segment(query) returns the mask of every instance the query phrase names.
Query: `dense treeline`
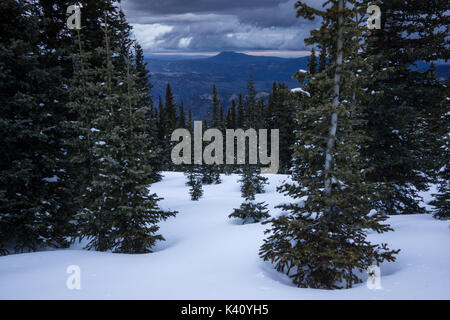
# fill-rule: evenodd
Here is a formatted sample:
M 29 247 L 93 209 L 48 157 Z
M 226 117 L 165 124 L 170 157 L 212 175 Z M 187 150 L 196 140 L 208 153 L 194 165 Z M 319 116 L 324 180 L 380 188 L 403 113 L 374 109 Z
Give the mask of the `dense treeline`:
M 154 242 L 164 238 L 157 234 L 159 221 L 175 214 L 159 209 L 157 195 L 148 193 L 148 187 L 160 178 L 161 158 L 163 145 L 158 137 L 156 113 L 150 93 L 149 73 L 144 64 L 142 48 L 130 37 L 131 29 L 115 0 L 81 1 L 82 13 L 81 30 L 68 30 L 66 9 L 73 4 L 69 1 L 21 1 L 7 0 L 1 2 L 2 30 L 0 41 L 0 85 L 1 91 L 0 132 L 2 143 L 0 202 L 0 248 L 3 252 L 36 250 L 44 246 L 67 247 L 74 239 L 87 237 L 89 241 L 88 247 L 96 250 L 132 253 L 149 252 Z
M 239 98 L 228 103 L 219 100 L 217 88 L 212 83 L 212 101 L 208 119 L 202 119 L 204 129 L 211 128 L 218 128 L 225 134 L 225 129 L 268 129 L 270 134 L 270 129 L 280 129 L 280 173 L 289 174 L 292 163 L 293 146 L 295 141 L 296 119 L 297 107 L 308 93 L 303 92 L 293 92 L 283 83 L 274 83 L 272 91 L 266 99 L 258 97 L 250 74 L 250 79 L 248 83 L 248 91 L 239 95 Z M 176 128 L 183 128 L 192 131 L 193 127 L 192 116 L 186 117 L 183 101 L 175 102 L 171 87 L 167 83 L 165 100 L 159 97 L 159 107 L 154 111 L 159 113 L 158 131 L 168 133 L 160 135 L 166 140 L 166 144 L 171 146 L 169 132 L 173 132 Z M 230 173 L 237 170 L 225 167 L 219 168 L 222 173 Z M 165 151 L 165 158 L 170 159 L 171 147 L 167 147 Z M 181 167 L 175 168 L 169 163 L 163 169 L 184 169 Z
M 247 90 L 231 101 L 220 101 L 215 85 L 211 84 L 212 100 L 209 118 L 202 121 L 203 133 L 208 129 L 280 129 L 280 173 L 290 174 L 293 182 L 284 184 L 278 191 L 293 198 L 293 203 L 279 205 L 284 213 L 271 221 L 265 202 L 255 202 L 255 195 L 263 193 L 266 180 L 258 165 L 199 164 L 172 164 L 171 153 L 174 146 L 171 137 L 175 129 L 183 128 L 193 134 L 194 128 L 190 107 L 175 99 L 168 83 L 165 97 L 152 98 L 150 74 L 146 67 L 142 48 L 130 36 L 132 29 L 114 0 L 82 0 L 82 30 L 68 30 L 66 8 L 73 3 L 63 0 L 49 1 L 5 0 L 0 3 L 1 20 L 0 49 L 0 135 L 2 140 L 0 174 L 0 254 L 37 250 L 44 247 L 67 247 L 76 239 L 87 239 L 87 249 L 125 253 L 149 253 L 156 241 L 165 239 L 158 232 L 158 222 L 177 214 L 158 208 L 159 197 L 151 192 L 151 184 L 161 180 L 163 170 L 185 171 L 192 201 L 202 200 L 204 184 L 221 184 L 221 174 L 239 173 L 243 203 L 229 215 L 246 223 L 263 221 L 269 224 L 268 237 L 261 248 L 261 257 L 289 276 L 300 287 L 327 288 L 349 287 L 361 281 L 357 274 L 371 265 L 394 260 L 399 251 L 388 248 L 386 244 L 374 245 L 367 240 L 368 229 L 380 233 L 392 230 L 385 222 L 391 214 L 425 213 L 418 194 L 434 184 L 438 185 L 433 214 L 440 219 L 449 219 L 449 83 L 437 80 L 432 61 L 449 59 L 447 1 L 435 0 L 431 6 L 419 1 L 392 1 L 379 4 L 383 11 L 382 29 L 368 32 L 363 18 L 370 1 L 332 0 L 320 11 L 300 1 L 296 4 L 298 17 L 306 19 L 321 18 L 321 28 L 313 31 L 305 43 L 314 47 L 308 69 L 294 73 L 302 88 L 293 91 L 282 83 L 275 83 L 267 99 L 259 98 L 250 74 Z M 416 72 L 411 66 L 417 61 L 429 62 L 431 66 L 427 72 Z

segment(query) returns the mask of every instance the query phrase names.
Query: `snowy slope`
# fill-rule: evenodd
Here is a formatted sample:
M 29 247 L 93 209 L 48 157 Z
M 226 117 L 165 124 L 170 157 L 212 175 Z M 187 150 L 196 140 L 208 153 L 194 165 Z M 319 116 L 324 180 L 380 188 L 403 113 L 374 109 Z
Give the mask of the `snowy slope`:
M 154 253 L 145 255 L 124 255 L 84 251 L 82 243 L 70 249 L 14 255 L 0 257 L 0 299 L 450 299 L 450 231 L 448 222 L 437 221 L 428 215 L 400 216 L 392 217 L 389 221 L 396 231 L 382 235 L 370 234 L 370 240 L 386 242 L 394 249 L 402 249 L 397 262 L 382 265 L 382 290 L 369 290 L 364 283 L 352 289 L 333 291 L 295 288 L 287 277 L 275 271 L 258 257 L 258 251 L 263 240 L 266 227 L 260 224 L 243 225 L 226 217 L 241 203 L 238 176 L 223 176 L 224 183 L 220 185 L 205 186 L 205 196 L 198 202 L 190 201 L 184 177 L 181 173 L 166 173 L 164 181 L 153 186 L 151 191 L 166 199 L 160 205 L 180 212 L 177 217 L 161 223 L 161 232 L 168 241 L 159 243 Z M 266 187 L 268 192 L 257 197 L 257 201 L 268 201 L 272 216 L 280 213 L 272 207 L 288 200 L 276 192 L 276 188 L 287 176 L 269 176 L 271 185 Z M 68 290 L 66 286 L 67 275 L 66 270 L 69 265 L 78 265 L 81 270 L 81 290 Z

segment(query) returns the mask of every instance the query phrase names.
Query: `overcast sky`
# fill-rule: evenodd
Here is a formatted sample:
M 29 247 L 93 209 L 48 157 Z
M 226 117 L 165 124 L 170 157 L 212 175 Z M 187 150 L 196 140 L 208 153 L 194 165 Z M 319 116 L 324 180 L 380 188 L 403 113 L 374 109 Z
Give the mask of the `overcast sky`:
M 154 52 L 207 52 L 211 53 L 228 50 L 247 52 L 263 51 L 267 52 L 280 51 L 278 55 L 292 55 L 291 51 L 295 51 L 299 54 L 310 49 L 305 47 L 303 39 L 308 36 L 311 29 L 319 26 L 317 21 L 306 21 L 302 19 L 297 19 L 294 7 L 296 0 L 122 0 L 122 7 L 129 22 L 133 25 L 135 36 L 147 54 Z M 323 1 L 321 0 L 307 0 L 317 8 Z

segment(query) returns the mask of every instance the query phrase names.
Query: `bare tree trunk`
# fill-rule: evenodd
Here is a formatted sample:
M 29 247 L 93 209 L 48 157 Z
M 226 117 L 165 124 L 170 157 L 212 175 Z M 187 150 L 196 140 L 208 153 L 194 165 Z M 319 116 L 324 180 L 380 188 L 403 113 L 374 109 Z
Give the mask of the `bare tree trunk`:
M 334 94 L 333 105 L 336 109 L 339 106 L 340 100 L 341 73 L 343 61 L 343 18 L 344 0 L 339 0 L 338 7 L 339 12 L 338 21 L 338 28 L 337 51 L 336 65 L 334 81 Z M 325 167 L 325 171 L 330 171 L 332 162 L 332 157 L 331 152 L 335 145 L 335 141 L 338 124 L 338 114 L 334 112 L 331 119 L 330 134 L 327 145 Z M 332 177 L 327 173 L 325 184 L 325 191 L 327 195 L 332 196 Z

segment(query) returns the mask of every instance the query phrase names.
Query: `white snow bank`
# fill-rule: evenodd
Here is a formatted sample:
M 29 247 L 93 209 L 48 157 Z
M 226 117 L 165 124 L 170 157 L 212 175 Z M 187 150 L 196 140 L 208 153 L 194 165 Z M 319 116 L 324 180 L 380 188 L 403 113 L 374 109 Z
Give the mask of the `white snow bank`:
M 166 173 L 163 182 L 154 185 L 151 190 L 166 199 L 161 203 L 164 208 L 180 211 L 177 217 L 161 223 L 161 232 L 168 241 L 158 243 L 154 253 L 143 255 L 125 255 L 84 251 L 81 244 L 70 249 L 0 257 L 0 299 L 317 299 L 450 299 L 450 231 L 448 222 L 437 221 L 428 215 L 396 216 L 388 220 L 396 230 L 382 235 L 370 234 L 370 241 L 387 242 L 392 249 L 402 249 L 396 263 L 387 263 L 382 266 L 382 290 L 369 290 L 364 283 L 352 289 L 333 291 L 295 288 L 287 277 L 279 273 L 258 257 L 259 248 L 265 237 L 263 233 L 266 227 L 260 224 L 242 225 L 226 217 L 241 204 L 238 176 L 222 176 L 224 184 L 205 186 L 205 196 L 198 202 L 190 201 L 184 177 L 181 173 Z M 258 201 L 266 201 L 273 216 L 281 212 L 273 206 L 289 200 L 276 192 L 276 186 L 288 177 L 280 175 L 271 175 L 266 194 L 256 196 Z M 66 283 L 68 277 L 67 266 L 78 265 L 81 271 L 81 290 L 67 290 Z

